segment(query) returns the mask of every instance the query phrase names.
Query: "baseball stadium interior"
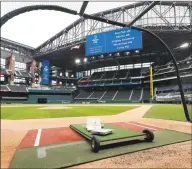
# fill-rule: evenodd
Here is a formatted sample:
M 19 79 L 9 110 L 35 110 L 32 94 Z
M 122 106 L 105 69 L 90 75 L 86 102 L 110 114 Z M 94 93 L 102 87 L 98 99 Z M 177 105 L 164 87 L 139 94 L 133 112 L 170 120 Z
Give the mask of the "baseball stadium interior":
M 61 103 L 92 102 L 96 103 L 100 102 L 113 103 L 148 103 L 152 102 L 157 103 L 181 103 L 181 99 L 174 65 L 169 54 L 163 45 L 153 37 L 146 32 L 142 32 L 142 48 L 127 50 L 121 50 L 109 53 L 105 53 L 86 56 L 86 37 L 93 34 L 114 30 L 122 29 L 120 27 L 88 19 L 81 18 L 76 21 L 36 48 L 35 48 L 1 37 L 1 69 L 0 73 L 1 93 L 1 103 Z M 135 26 L 147 29 L 159 36 L 167 45 L 173 53 L 176 59 L 182 81 L 186 102 L 191 104 L 192 100 L 192 17 L 191 5 L 187 2 L 183 1 L 181 2 L 162 2 L 150 10 L 134 23 Z M 144 2 L 140 2 L 133 5 L 129 5 L 93 14 L 95 16 L 103 16 L 108 19 L 124 23 L 129 23 L 135 12 L 139 14 L 147 4 Z M 49 82 L 43 83 L 44 61 L 48 62 L 47 66 L 48 72 L 47 77 Z M 180 11 L 175 14 L 175 10 Z

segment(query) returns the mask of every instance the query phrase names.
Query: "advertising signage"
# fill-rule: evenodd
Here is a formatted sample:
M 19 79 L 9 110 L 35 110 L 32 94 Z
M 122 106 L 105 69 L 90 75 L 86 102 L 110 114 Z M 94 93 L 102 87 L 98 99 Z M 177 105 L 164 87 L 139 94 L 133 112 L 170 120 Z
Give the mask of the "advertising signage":
M 42 65 L 42 84 L 44 85 L 48 85 L 49 83 L 49 61 L 47 60 L 43 60 Z
M 129 28 L 121 28 L 123 29 L 119 29 L 106 32 L 89 35 L 86 38 L 86 56 L 100 55 L 101 54 L 110 53 L 114 52 L 132 50 L 137 49 L 141 49 L 142 47 L 142 33 L 141 31 Z

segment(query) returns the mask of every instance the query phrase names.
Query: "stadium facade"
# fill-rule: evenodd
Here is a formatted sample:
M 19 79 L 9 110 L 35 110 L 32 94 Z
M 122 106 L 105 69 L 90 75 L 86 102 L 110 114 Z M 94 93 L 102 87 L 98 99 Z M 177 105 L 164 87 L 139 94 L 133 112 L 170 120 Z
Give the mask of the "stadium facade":
M 122 29 L 120 27 L 81 17 L 76 21 L 36 48 L 34 48 L 1 37 L 1 99 L 2 103 L 50 103 L 73 102 L 146 102 L 173 103 L 179 103 L 181 102 L 175 69 L 168 53 L 164 47 L 157 40 L 147 33 L 142 32 L 142 48 L 127 50 L 123 50 L 86 56 L 86 38 L 90 35 Z M 192 101 L 192 31 L 192 3 L 187 1 L 177 2 L 166 2 L 162 1 L 156 5 L 138 20 L 134 24 L 134 26 L 144 28 L 153 32 L 163 39 L 173 52 L 177 60 L 187 103 Z M 115 21 L 123 23 L 129 23 L 146 9 L 150 4 L 150 2 L 141 2 L 101 12 L 92 15 L 106 18 Z

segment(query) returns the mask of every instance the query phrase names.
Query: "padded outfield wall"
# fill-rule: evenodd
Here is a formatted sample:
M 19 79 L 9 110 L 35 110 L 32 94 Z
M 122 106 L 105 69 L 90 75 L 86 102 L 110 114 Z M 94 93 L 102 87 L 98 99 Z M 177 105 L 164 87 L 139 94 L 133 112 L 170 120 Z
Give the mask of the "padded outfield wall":
M 32 89 L 34 90 L 29 90 L 28 101 L 26 102 L 31 103 L 38 103 L 40 99 L 45 100 L 46 100 L 46 103 L 59 103 L 68 102 L 72 100 L 72 91 L 68 90 L 42 90 L 34 89 L 36 90 Z
M 73 92 L 69 90 L 50 90 L 32 89 L 28 89 L 28 91 L 24 92 L 10 92 L 12 91 L 6 92 L 1 92 L 1 104 L 13 104 L 11 103 L 20 104 L 37 104 L 39 101 L 39 99 L 43 100 L 47 100 L 46 101 L 45 103 L 49 104 L 50 103 L 58 103 L 71 102 L 72 100 L 72 98 Z

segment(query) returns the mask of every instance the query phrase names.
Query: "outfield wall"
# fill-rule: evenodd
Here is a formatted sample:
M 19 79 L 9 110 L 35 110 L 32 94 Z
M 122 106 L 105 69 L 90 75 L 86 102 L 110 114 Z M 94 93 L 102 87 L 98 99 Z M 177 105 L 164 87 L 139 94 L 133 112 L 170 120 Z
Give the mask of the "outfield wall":
M 61 103 L 68 102 L 72 101 L 72 95 L 73 95 L 72 91 L 68 90 L 69 91 L 61 90 L 28 90 L 30 91 L 22 92 L 1 92 L 1 104 L 13 104 L 11 103 L 20 104 L 30 104 L 45 103 L 49 104 L 50 103 Z M 40 100 L 44 100 L 44 102 L 40 102 Z
M 47 103 L 60 103 L 67 102 L 72 100 L 72 95 L 30 95 L 29 94 L 27 103 L 38 103 L 38 99 L 46 99 L 47 101 Z

